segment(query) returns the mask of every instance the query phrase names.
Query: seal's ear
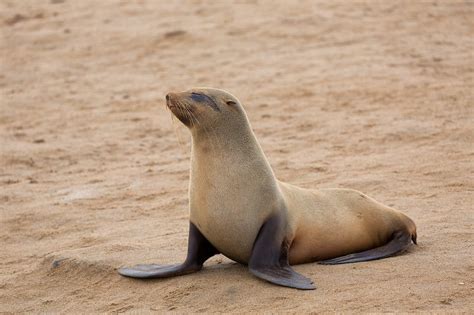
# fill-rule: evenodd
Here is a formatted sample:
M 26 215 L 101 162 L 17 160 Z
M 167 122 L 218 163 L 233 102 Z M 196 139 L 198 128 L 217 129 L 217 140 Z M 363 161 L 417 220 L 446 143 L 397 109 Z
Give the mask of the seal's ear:
M 230 101 L 226 101 L 226 104 L 230 106 L 235 106 L 237 103 L 233 101 L 229 100 Z

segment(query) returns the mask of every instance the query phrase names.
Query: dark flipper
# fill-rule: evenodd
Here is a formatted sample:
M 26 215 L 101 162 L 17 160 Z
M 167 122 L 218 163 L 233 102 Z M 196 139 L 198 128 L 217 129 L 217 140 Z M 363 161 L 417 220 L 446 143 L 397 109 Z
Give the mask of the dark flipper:
M 201 268 L 198 266 L 191 268 L 191 266 L 185 266 L 184 264 L 168 265 L 146 264 L 140 264 L 130 267 L 124 267 L 119 269 L 118 271 L 122 276 L 145 279 L 150 278 L 163 278 L 177 276 L 195 272 L 200 270 Z
M 159 265 L 153 264 L 145 265 L 141 264 L 130 267 L 119 268 L 118 272 L 123 276 L 137 278 L 163 278 L 183 275 L 199 271 L 206 260 L 214 255 L 218 254 L 218 252 L 215 248 L 202 234 L 192 222 L 190 226 L 188 242 L 188 250 L 187 257 L 184 263 L 173 265 Z
M 289 266 L 288 258 L 289 244 L 284 238 L 282 219 L 278 216 L 273 216 L 265 222 L 261 228 L 254 244 L 249 264 L 249 269 L 252 274 L 260 278 L 275 284 L 288 287 L 307 290 L 316 289 L 311 280 L 296 272 Z
M 403 231 L 399 231 L 394 233 L 390 241 L 386 244 L 382 246 L 372 249 L 360 252 L 338 257 L 332 259 L 320 261 L 318 262 L 319 264 L 328 265 L 351 263 L 367 261 L 380 259 L 388 257 L 404 251 L 411 245 L 412 237 L 408 232 Z M 417 238 L 414 239 L 414 243 Z

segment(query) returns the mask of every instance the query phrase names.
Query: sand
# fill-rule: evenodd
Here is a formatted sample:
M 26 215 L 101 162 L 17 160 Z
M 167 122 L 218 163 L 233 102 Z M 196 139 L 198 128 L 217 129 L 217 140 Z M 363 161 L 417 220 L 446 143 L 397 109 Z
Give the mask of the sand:
M 25 1 L 3 0 L 0 5 L 1 54 L 0 179 L 0 313 L 47 312 L 75 313 L 172 311 L 179 312 L 412 312 L 427 311 L 467 313 L 474 309 L 473 214 L 474 3 L 470 1 L 410 1 L 334 2 L 240 1 L 235 3 L 204 1 Z M 242 100 L 257 136 L 278 178 L 307 188 L 344 187 L 357 189 L 408 214 L 417 223 L 419 245 L 403 255 L 379 261 L 339 266 L 299 265 L 294 269 L 314 279 L 318 290 L 304 292 L 274 286 L 252 277 L 245 268 L 219 255 L 207 262 L 202 272 L 177 278 L 144 282 L 120 277 L 115 268 L 141 262 L 174 263 L 185 257 L 188 225 L 187 193 L 189 174 L 190 140 L 188 130 L 172 118 L 164 106 L 164 94 L 196 86 L 209 86 L 227 89 Z

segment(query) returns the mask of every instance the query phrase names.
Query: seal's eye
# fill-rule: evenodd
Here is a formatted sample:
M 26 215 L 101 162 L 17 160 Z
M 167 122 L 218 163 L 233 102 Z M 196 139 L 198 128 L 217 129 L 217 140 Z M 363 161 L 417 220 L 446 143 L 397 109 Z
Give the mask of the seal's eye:
M 197 93 L 193 93 L 195 92 L 191 93 L 191 99 L 196 102 L 204 102 L 208 100 L 205 95 Z
M 236 102 L 232 101 L 227 101 L 226 104 L 230 106 L 235 106 L 236 104 Z
M 190 96 L 190 99 L 197 103 L 202 103 L 202 105 L 206 105 L 210 107 L 214 110 L 220 112 L 220 110 L 218 106 L 214 100 L 209 96 L 205 94 L 203 94 L 192 92 Z

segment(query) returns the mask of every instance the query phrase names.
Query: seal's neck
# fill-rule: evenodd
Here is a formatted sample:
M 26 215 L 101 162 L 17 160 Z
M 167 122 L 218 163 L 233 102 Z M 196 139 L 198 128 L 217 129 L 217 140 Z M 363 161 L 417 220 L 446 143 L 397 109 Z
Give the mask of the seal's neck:
M 245 124 L 240 126 L 234 130 L 229 126 L 224 130 L 217 129 L 210 131 L 193 132 L 192 137 L 192 151 L 191 158 L 192 168 L 191 181 L 201 181 L 205 179 L 210 183 L 214 184 L 221 181 L 223 176 L 236 181 L 254 181 L 266 185 L 270 184 L 273 185 L 276 181 L 274 174 L 267 159 L 254 134 L 249 125 Z
M 207 165 L 212 163 L 214 167 L 220 167 L 231 168 L 235 167 L 240 169 L 242 166 L 255 165 L 254 167 L 263 167 L 273 174 L 265 155 L 256 138 L 250 126 L 241 126 L 238 131 L 228 130 L 222 131 L 218 130 L 204 131 L 193 133 L 192 138 L 192 157 Z
M 281 200 L 281 194 L 278 183 L 268 162 L 249 125 L 237 126 L 228 125 L 225 129 L 214 129 L 208 132 L 193 132 L 192 143 L 190 187 L 189 193 L 191 221 L 204 226 L 212 218 L 211 222 L 223 222 L 230 217 L 235 216 L 239 213 L 253 213 L 258 217 L 266 217 L 276 201 Z

